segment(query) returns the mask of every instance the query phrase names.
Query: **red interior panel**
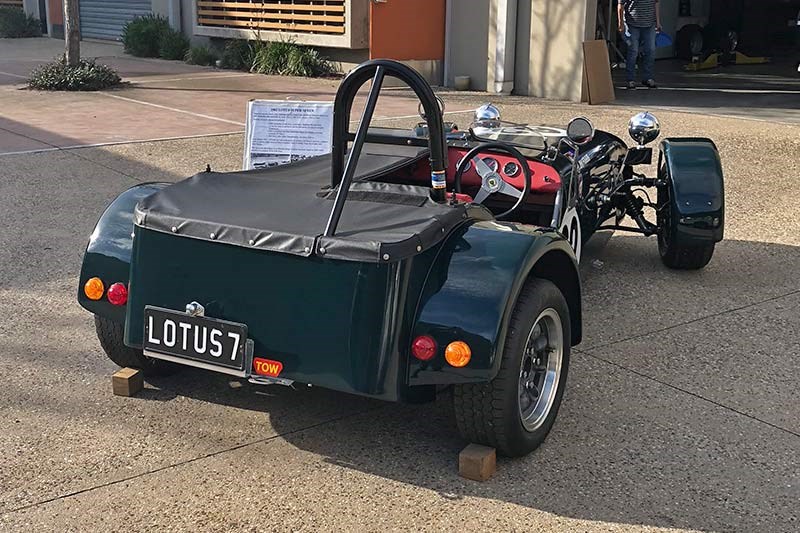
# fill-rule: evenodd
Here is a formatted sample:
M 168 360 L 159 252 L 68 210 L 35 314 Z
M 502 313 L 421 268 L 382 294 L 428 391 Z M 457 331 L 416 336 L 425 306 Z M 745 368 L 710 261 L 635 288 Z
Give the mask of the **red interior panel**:
M 535 161 L 528 160 L 528 166 L 531 171 L 531 194 L 554 194 L 561 188 L 561 181 L 558 172 L 548 165 Z M 495 154 L 488 152 L 479 156 L 482 160 L 488 157 L 498 161 L 498 174 L 506 181 L 520 190 L 524 188 L 524 176 L 521 169 L 512 177 L 506 175 L 503 171 L 506 164 L 510 162 L 519 164 L 516 158 L 503 154 Z M 449 161 L 448 178 L 454 177 L 456 172 L 456 165 L 468 151 L 466 148 L 450 148 L 448 155 Z M 481 179 L 472 163 L 462 178 L 462 187 L 480 187 Z
M 550 166 L 536 161 L 528 161 L 528 165 L 531 171 L 532 184 L 531 195 L 545 195 L 551 199 L 561 186 L 561 180 L 557 171 Z M 430 186 L 430 167 L 427 160 L 423 160 L 413 167 L 400 171 L 398 175 L 404 183 L 414 183 L 425 186 Z M 512 162 L 519 164 L 516 158 L 503 154 L 495 154 L 488 152 L 479 156 L 483 158 L 490 157 L 498 161 L 498 173 L 506 181 L 520 190 L 524 188 L 524 179 L 521 168 L 515 176 L 507 176 L 503 170 L 507 163 Z M 447 173 L 448 190 L 452 190 L 457 164 L 469 150 L 465 148 L 455 148 L 451 147 L 448 151 L 449 167 Z M 462 185 L 466 190 L 479 188 L 481 184 L 481 179 L 472 163 L 462 178 Z

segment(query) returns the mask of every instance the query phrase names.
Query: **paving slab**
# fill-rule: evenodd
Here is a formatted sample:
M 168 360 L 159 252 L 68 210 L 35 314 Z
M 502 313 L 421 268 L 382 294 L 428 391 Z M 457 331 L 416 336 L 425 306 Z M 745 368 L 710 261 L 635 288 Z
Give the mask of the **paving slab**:
M 575 357 L 574 380 L 559 425 L 541 450 L 524 459 L 500 461 L 498 474 L 485 484 L 460 479 L 454 465 L 460 443 L 448 437 L 452 430 L 446 401 L 423 407 L 388 406 L 301 431 L 292 431 L 277 415 L 269 418 L 282 431 L 281 436 L 4 515 L 6 530 L 47 527 L 55 522 L 67 530 L 111 528 L 121 520 L 135 528 L 226 530 L 440 530 L 445 529 L 539 531 L 625 531 L 676 528 L 687 530 L 790 530 L 797 522 L 796 439 L 645 379 L 637 378 L 590 358 Z M 596 387 L 596 375 L 603 375 L 604 387 Z M 170 399 L 176 411 L 186 407 Z
M 800 360 L 794 355 L 800 352 L 800 324 L 796 311 L 800 305 L 800 284 L 794 292 L 758 305 L 691 323 L 595 349 L 588 347 L 590 353 L 732 408 L 800 435 L 800 400 L 795 393 L 797 388 L 796 376 L 800 374 Z
M 42 60 L 46 61 L 64 52 L 64 41 L 60 39 L 53 39 L 46 37 L 38 38 L 6 39 L 0 39 L 0 60 L 6 61 L 15 60 Z M 119 56 L 123 55 L 123 47 L 121 43 L 102 40 L 82 40 L 81 45 L 82 54 L 88 57 L 96 57 Z
M 62 148 L 75 146 L 223 133 L 243 130 L 248 100 L 256 99 L 333 101 L 339 83 L 334 80 L 315 80 L 244 74 L 223 74 L 203 71 L 200 76 L 190 75 L 185 80 L 175 73 L 133 83 L 121 88 L 91 93 L 58 93 L 0 88 L 3 104 L 0 119 L 0 153 L 39 149 L 41 144 Z M 400 116 L 417 117 L 418 102 L 406 91 L 388 91 L 379 101 L 375 119 Z M 358 120 L 367 93 L 356 98 L 352 120 Z M 19 136 L 30 138 L 28 146 Z
M 591 311 L 585 318 L 585 349 L 601 346 L 687 322 L 764 302 L 800 290 L 797 266 L 800 262 L 800 247 L 754 241 L 725 240 L 718 245 L 711 263 L 701 271 L 673 271 L 665 268 L 659 259 L 656 240 L 617 233 L 609 241 L 599 258 L 600 264 L 591 263 L 585 266 L 586 274 L 583 278 L 585 295 L 584 308 Z
M 29 149 L 34 150 L 41 144 L 59 148 L 100 143 L 141 140 L 186 135 L 230 132 L 243 129 L 243 123 L 154 107 L 97 93 L 44 93 L 37 91 L 4 91 L 0 88 L 0 95 L 3 99 L 2 117 L 0 117 L 0 132 L 9 132 L 15 136 L 22 135 L 32 140 Z M 19 145 L 7 143 L 4 136 L 0 134 L 0 152 L 19 150 Z
M 34 150 L 40 150 L 53 148 L 50 144 L 37 140 L 25 134 L 15 132 L 10 129 L 3 128 L 4 125 L 8 125 L 10 122 L 0 117 L 0 142 L 2 142 L 2 153 L 11 153 Z
M 0 514 L 16 508 L 134 476 L 246 444 L 274 437 L 277 433 L 271 420 L 282 418 L 281 431 L 304 428 L 373 408 L 372 404 L 321 390 L 304 391 L 256 389 L 250 386 L 231 388 L 227 378 L 194 371 L 184 372 L 165 381 L 149 381 L 148 387 L 134 398 L 115 397 L 111 390 L 111 375 L 117 368 L 97 357 L 99 347 L 94 339 L 82 334 L 92 323 L 78 308 L 69 313 L 52 313 L 46 334 L 9 323 L 13 330 L 0 336 L 5 351 L 0 368 L 5 375 L 19 376 L 11 383 L 5 384 L 0 415 L 14 430 L 0 434 L 2 473 L 0 480 Z M 68 305 L 68 301 L 15 292 L 14 297 L 18 310 L 36 310 L 39 306 Z M 39 286 L 42 293 L 58 292 L 66 296 L 72 280 Z M 36 345 L 14 341 L 22 337 L 39 336 Z M 185 391 L 203 389 L 203 397 L 186 397 Z M 47 390 L 42 387 L 42 380 L 47 380 Z

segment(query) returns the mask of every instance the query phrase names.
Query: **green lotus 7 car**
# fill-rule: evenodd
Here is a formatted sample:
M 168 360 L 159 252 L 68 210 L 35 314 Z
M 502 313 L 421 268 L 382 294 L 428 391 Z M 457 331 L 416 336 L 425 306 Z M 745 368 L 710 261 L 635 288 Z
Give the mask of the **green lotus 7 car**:
M 596 131 L 586 119 L 575 119 L 565 130 L 504 124 L 493 106 L 483 106 L 469 132 L 443 122 L 443 112 L 431 88 L 415 70 L 394 61 L 374 60 L 357 67 L 342 81 L 334 104 L 332 153 L 272 168 L 227 173 L 203 172 L 181 182 L 140 184 L 120 194 L 102 214 L 86 250 L 78 290 L 78 302 L 95 316 L 97 334 L 104 350 L 117 365 L 140 368 L 149 374 L 184 365 L 244 378 L 258 384 L 306 384 L 396 402 L 430 402 L 445 386 L 452 386 L 458 428 L 466 440 L 496 447 L 500 453 L 516 457 L 532 451 L 544 440 L 555 420 L 566 384 L 571 348 L 582 340 L 581 287 L 577 265 L 583 243 L 609 218 L 631 216 L 645 235 L 658 235 L 662 260 L 673 268 L 700 268 L 710 260 L 715 242 L 722 238 L 722 177 L 715 146 L 705 139 L 664 140 L 659 178 L 642 178 L 631 170 L 649 157 L 645 145 L 629 149 L 614 135 Z M 424 122 L 412 131 L 369 127 L 385 76 L 403 80 L 419 98 Z M 647 185 L 658 188 L 657 223 L 644 221 L 644 201 L 632 192 Z M 348 129 L 356 91 L 371 80 L 371 87 L 357 131 Z M 644 116 L 631 129 L 649 143 L 658 124 Z

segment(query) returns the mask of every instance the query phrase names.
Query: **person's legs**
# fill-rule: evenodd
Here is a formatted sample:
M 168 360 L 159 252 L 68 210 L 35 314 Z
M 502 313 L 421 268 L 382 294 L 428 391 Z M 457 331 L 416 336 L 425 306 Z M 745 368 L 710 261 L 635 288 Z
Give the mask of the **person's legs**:
M 640 37 L 643 55 L 642 62 L 642 80 L 645 81 L 654 80 L 654 71 L 656 31 L 656 27 L 650 27 L 648 28 L 638 28 Z
M 636 66 L 639 52 L 640 34 L 640 28 L 632 27 L 625 24 L 625 38 L 627 46 L 626 63 L 626 70 L 627 82 L 635 82 L 636 76 Z

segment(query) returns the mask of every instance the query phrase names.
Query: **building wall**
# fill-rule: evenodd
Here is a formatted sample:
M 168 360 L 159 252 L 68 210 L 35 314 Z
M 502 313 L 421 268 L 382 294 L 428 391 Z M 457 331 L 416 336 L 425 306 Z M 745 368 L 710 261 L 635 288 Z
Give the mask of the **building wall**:
M 157 14 L 169 20 L 172 27 L 177 30 L 182 30 L 181 12 L 182 8 L 181 4 L 181 0 L 151 0 L 151 9 L 154 14 Z
M 509 94 L 513 91 L 515 83 L 516 45 L 517 34 L 516 27 L 518 1 L 496 0 L 491 0 L 489 6 L 487 84 L 486 90 L 493 93 L 502 94 Z
M 583 81 L 583 42 L 594 38 L 597 3 L 593 0 L 520 0 L 518 4 L 515 81 L 514 93 L 563 100 L 581 101 Z
M 38 0 L 7 0 L 4 2 L 0 2 L 0 4 L 7 5 L 11 5 L 17 7 L 21 7 L 28 14 L 38 18 L 40 17 L 39 10 Z
M 453 86 L 455 76 L 471 76 L 471 90 L 518 94 L 577 101 L 581 101 L 583 85 L 583 41 L 595 38 L 597 0 L 450 0 L 451 11 L 447 14 L 449 29 L 449 44 L 447 52 L 446 85 Z
M 490 0 L 451 0 L 452 9 L 447 15 L 447 23 L 449 27 L 448 60 L 446 85 L 453 86 L 455 76 L 471 76 L 471 90 L 486 90 L 488 81 L 489 36 Z

